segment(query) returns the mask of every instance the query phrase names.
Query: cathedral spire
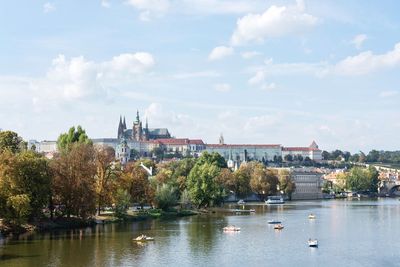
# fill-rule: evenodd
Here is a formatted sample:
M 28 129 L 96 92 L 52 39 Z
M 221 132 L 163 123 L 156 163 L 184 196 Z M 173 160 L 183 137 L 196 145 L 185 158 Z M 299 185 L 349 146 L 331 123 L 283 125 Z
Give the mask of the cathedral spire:
M 136 122 L 139 123 L 140 121 L 139 112 L 137 109 Z
M 124 130 L 128 129 L 126 127 L 126 122 L 125 117 L 124 115 L 123 122 L 123 126 Z
M 148 120 L 146 116 L 146 124 L 145 127 L 147 131 L 148 129 Z

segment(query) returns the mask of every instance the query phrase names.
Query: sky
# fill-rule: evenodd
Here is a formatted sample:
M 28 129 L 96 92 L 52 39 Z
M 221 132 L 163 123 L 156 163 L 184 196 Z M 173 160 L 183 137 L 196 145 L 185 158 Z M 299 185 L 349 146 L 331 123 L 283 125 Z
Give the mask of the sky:
M 400 1 L 330 0 L 279 1 L 265 0 L 145 0 L 29 1 L 15 0 L 0 2 L 0 129 L 15 131 L 25 139 L 54 140 L 73 125 L 82 125 L 91 138 L 116 137 L 120 114 L 126 117 L 128 128 L 132 125 L 138 109 L 143 120 L 148 119 L 149 127 L 167 127 L 174 137 L 200 138 L 209 143 L 217 143 L 222 132 L 226 143 L 279 144 L 286 146 L 308 146 L 314 139 L 323 150 L 339 149 L 353 152 L 375 150 L 400 150 L 400 112 L 400 30 Z

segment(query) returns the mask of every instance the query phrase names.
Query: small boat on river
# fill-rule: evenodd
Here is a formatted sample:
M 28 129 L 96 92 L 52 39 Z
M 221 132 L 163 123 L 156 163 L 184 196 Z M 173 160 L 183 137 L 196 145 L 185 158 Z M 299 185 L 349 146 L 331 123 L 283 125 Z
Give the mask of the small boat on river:
M 316 216 L 315 215 L 311 213 L 308 217 L 310 219 L 316 219 Z
M 309 248 L 310 247 L 318 247 L 318 240 L 316 239 L 311 239 L 311 237 L 308 241 Z
M 277 220 L 268 220 L 268 224 L 281 224 L 281 221 Z
M 154 238 L 153 237 L 149 237 L 145 235 L 144 236 L 143 234 L 133 239 L 133 241 L 137 242 L 141 242 L 154 241 Z
M 277 230 L 281 230 L 285 227 L 281 224 L 276 224 L 275 226 L 274 224 L 274 229 Z
M 240 227 L 237 227 L 233 225 L 229 226 L 227 226 L 223 228 L 223 231 L 226 232 L 236 232 L 240 231 Z
M 243 205 L 247 203 L 242 199 L 241 199 L 236 203 L 239 205 Z

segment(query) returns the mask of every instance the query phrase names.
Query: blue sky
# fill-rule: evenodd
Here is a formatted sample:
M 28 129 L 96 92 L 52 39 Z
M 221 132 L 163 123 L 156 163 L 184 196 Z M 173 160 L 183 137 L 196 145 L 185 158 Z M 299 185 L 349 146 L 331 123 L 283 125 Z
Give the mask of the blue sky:
M 288 146 L 305 146 L 315 139 L 322 149 L 340 149 L 353 151 L 376 149 L 399 150 L 400 112 L 399 106 L 400 94 L 400 22 L 398 1 L 337 1 L 199 0 L 17 1 L 2 1 L 0 9 L 0 128 L 15 130 L 26 139 L 53 140 L 72 125 L 82 125 L 91 137 L 115 137 L 120 114 L 125 115 L 129 126 L 134 120 L 137 108 L 149 121 L 150 127 L 167 127 L 175 137 L 201 138 L 208 143 L 215 143 L 222 132 L 227 143 L 276 143 Z

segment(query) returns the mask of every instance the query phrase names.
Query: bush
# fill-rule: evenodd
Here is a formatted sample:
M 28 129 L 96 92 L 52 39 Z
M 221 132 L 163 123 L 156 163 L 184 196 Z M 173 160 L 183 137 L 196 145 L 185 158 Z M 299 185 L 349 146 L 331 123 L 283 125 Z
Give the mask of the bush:
M 157 207 L 165 211 L 172 207 L 174 207 L 177 203 L 178 199 L 176 190 L 177 189 L 172 186 L 163 183 L 162 187 L 157 190 L 155 198 Z

